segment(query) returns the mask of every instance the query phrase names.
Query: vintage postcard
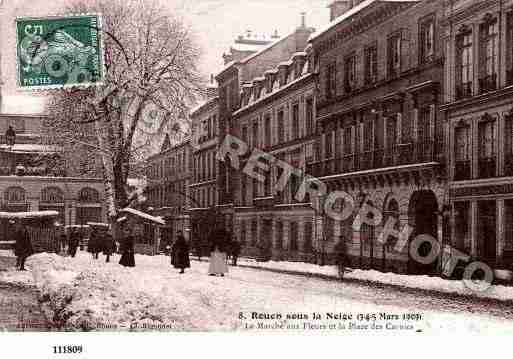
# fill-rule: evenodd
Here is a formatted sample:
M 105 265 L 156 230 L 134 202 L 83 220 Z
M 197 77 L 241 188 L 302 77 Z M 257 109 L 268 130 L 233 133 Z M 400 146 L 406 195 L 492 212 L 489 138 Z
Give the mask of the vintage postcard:
M 206 1 L 4 0 L 0 6 L 0 326 L 7 332 L 91 332 L 156 333 L 196 332 L 412 336 L 513 334 L 513 0 L 352 0 Z M 80 345 L 54 345 L 52 354 L 81 354 Z

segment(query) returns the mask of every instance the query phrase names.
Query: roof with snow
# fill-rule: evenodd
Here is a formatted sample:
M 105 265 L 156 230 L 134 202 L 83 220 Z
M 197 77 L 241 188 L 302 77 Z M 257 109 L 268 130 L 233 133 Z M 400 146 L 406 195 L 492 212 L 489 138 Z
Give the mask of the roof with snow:
M 329 30 L 363 10 L 374 4 L 381 3 L 416 3 L 421 0 L 364 0 L 359 4 L 353 7 L 321 28 L 310 36 L 309 41 L 313 40 Z
M 231 50 L 239 51 L 244 52 L 256 52 L 262 49 L 263 47 L 268 45 L 270 43 L 260 44 L 256 44 L 238 43 L 234 43 L 234 44 L 230 46 Z
M 144 212 L 132 208 L 128 208 L 128 207 L 121 210 L 120 213 L 130 214 L 139 217 L 143 219 L 148 220 L 161 225 L 165 225 L 165 221 L 160 216 L 156 217 Z
M 41 153 L 56 152 L 60 149 L 56 146 L 36 144 L 15 144 L 11 149 L 8 145 L 4 144 L 0 146 L 0 150 L 9 150 L 10 152 L 21 153 Z
M 110 225 L 106 223 L 94 222 L 87 222 L 87 226 L 88 225 L 92 227 L 99 227 L 108 228 L 109 226 Z
M 40 211 L 18 212 L 0 212 L 0 219 L 29 219 L 42 218 L 57 217 L 59 216 L 59 212 L 49 210 L 51 211 Z

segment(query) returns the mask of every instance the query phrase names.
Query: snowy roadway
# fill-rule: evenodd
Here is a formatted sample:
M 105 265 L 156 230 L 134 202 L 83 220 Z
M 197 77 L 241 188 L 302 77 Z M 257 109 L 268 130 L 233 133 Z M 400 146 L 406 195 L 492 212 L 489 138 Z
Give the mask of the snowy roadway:
M 513 308 L 509 303 L 415 290 L 384 285 L 355 282 L 339 282 L 230 266 L 230 272 L 224 277 L 214 277 L 206 275 L 208 263 L 192 261 L 192 268 L 181 274 L 169 265 L 169 257 L 136 256 L 136 268 L 123 268 L 117 264 L 118 256 L 114 256 L 114 262 L 106 264 L 101 259 L 94 261 L 84 252 L 74 259 L 45 254 L 32 257 L 30 263 L 37 286 L 47 299 L 45 310 L 57 310 L 63 319 L 61 326 L 89 330 L 256 330 L 276 330 L 295 331 L 307 329 L 314 331 L 324 330 L 340 333 L 352 333 L 374 331 L 390 334 L 405 332 L 443 333 L 466 332 L 495 333 L 513 333 Z M 15 280 L 16 273 L 11 273 L 10 280 Z

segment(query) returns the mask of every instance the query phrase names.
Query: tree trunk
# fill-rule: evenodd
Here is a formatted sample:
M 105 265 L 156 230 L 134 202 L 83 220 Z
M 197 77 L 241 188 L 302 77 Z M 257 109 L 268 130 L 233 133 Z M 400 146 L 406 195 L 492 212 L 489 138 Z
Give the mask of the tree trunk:
M 97 133 L 98 143 L 101 150 L 100 153 L 105 173 L 104 183 L 105 181 L 105 192 L 107 207 L 107 213 L 109 220 L 111 223 L 115 222 L 117 213 L 114 183 L 114 169 L 112 157 L 109 153 L 108 148 L 107 141 L 105 137 L 108 132 L 107 129 L 107 116 L 99 116 L 99 119 L 95 123 Z M 100 103 L 100 112 L 105 113 L 105 103 Z

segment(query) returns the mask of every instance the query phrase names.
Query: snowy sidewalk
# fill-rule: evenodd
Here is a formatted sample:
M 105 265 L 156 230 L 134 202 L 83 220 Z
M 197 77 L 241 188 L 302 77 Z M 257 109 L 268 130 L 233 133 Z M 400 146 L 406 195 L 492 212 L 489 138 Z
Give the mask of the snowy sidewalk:
M 503 301 L 513 301 L 513 287 L 498 285 L 493 285 L 485 291 L 482 292 L 470 290 L 462 280 L 449 280 L 438 277 L 434 277 L 425 275 L 405 275 L 393 273 L 384 273 L 374 270 L 367 270 L 355 269 L 344 275 L 344 280 L 348 281 L 367 282 L 376 283 L 393 286 L 442 293 L 453 294 L 484 299 L 489 299 Z M 300 262 L 274 261 L 264 262 L 243 258 L 239 258 L 238 265 L 242 267 L 264 270 L 279 273 L 309 276 L 325 279 L 338 279 L 338 271 L 337 267 L 332 265 L 320 266 L 315 264 Z
M 170 266 L 170 257 L 135 255 L 136 268 L 126 268 L 118 265 L 119 255 L 114 256 L 112 263 L 92 259 L 89 254 L 81 252 L 75 258 L 63 257 L 53 254 L 40 254 L 29 257 L 27 265 L 39 292 L 40 305 L 47 318 L 52 318 L 52 325 L 61 330 L 86 330 L 131 331 L 164 330 L 168 331 L 297 330 L 327 330 L 328 325 L 336 325 L 338 330 L 357 333 L 361 326 L 378 325 L 389 333 L 410 332 L 453 333 L 457 331 L 479 333 L 513 333 L 513 309 L 507 302 L 498 302 L 491 305 L 486 301 L 475 301 L 468 299 L 426 295 L 421 292 L 404 292 L 385 287 L 321 280 L 246 268 L 230 267 L 229 273 L 223 277 L 208 276 L 208 262 L 194 263 L 183 275 Z M 369 320 L 380 313 L 393 314 L 398 320 L 381 319 Z M 403 315 L 415 312 L 419 319 L 405 320 Z M 267 316 L 280 316 L 280 320 L 266 319 Z M 319 319 L 314 318 L 312 313 L 323 313 Z M 352 317 L 348 319 L 340 318 L 342 314 Z M 293 266 L 284 262 L 279 265 Z

